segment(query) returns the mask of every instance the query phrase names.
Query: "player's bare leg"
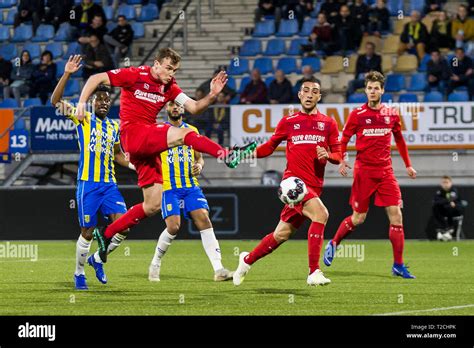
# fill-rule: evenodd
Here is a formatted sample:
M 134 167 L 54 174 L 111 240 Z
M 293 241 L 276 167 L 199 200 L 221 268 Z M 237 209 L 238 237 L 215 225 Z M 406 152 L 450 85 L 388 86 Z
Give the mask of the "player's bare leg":
M 76 269 L 74 274 L 75 288 L 78 290 L 87 290 L 88 288 L 85 275 L 84 268 L 89 251 L 92 243 L 93 235 L 93 230 L 96 228 L 94 227 L 85 228 L 87 227 L 81 227 L 81 233 L 76 244 Z
M 159 282 L 160 280 L 161 262 L 168 249 L 172 242 L 175 238 L 180 228 L 181 221 L 181 217 L 178 215 L 170 215 L 165 220 L 166 226 L 165 230 L 161 233 L 157 243 L 154 256 L 151 263 L 149 267 L 149 273 L 148 280 L 154 282 Z

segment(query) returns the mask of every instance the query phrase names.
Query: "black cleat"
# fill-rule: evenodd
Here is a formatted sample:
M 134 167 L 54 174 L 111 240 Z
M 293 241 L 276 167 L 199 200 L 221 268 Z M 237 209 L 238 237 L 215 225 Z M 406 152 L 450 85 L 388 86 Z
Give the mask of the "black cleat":
M 230 168 L 236 168 L 244 158 L 250 155 L 254 152 L 257 147 L 257 143 L 256 142 L 252 142 L 248 144 L 241 147 L 235 145 L 225 160 L 225 164 Z
M 110 239 L 105 237 L 105 231 L 107 227 L 108 226 L 101 226 L 101 227 L 94 229 L 93 234 L 94 239 L 96 239 L 98 243 L 98 250 L 99 256 L 103 263 L 107 263 L 107 250 L 109 245 L 111 241 L 111 237 Z

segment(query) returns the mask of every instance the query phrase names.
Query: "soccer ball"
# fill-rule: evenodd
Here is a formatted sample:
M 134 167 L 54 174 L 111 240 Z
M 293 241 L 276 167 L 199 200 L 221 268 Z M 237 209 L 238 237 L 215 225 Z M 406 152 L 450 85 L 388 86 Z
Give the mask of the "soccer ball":
M 296 177 L 288 177 L 281 182 L 278 191 L 278 195 L 280 200 L 285 204 L 292 206 L 301 202 L 307 193 L 308 192 L 305 184 L 300 178 Z

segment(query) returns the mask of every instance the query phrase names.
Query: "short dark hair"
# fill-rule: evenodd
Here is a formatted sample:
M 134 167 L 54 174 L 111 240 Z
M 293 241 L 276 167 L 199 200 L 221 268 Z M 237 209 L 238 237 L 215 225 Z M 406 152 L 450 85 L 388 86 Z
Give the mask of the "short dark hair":
M 369 41 L 365 43 L 367 44 L 365 45 L 370 45 L 374 50 L 376 47 L 376 46 L 374 42 Z
M 155 60 L 159 61 L 161 64 L 165 58 L 169 58 L 171 59 L 171 63 L 175 65 L 181 62 L 181 57 L 179 53 L 171 48 L 161 48 L 155 57 Z
M 369 82 L 379 82 L 382 88 L 384 88 L 385 78 L 383 74 L 377 71 L 371 70 L 373 71 L 368 72 L 365 77 L 365 83 L 364 81 L 365 88 Z
M 120 15 L 116 18 L 118 19 L 122 18 L 126 20 L 127 20 L 126 16 L 124 15 Z
M 100 84 L 96 89 L 94 93 L 101 92 L 105 92 L 110 94 L 111 93 L 111 89 L 108 85 L 102 84 Z
M 42 58 L 46 55 L 49 55 L 52 61 L 53 59 L 53 55 L 51 51 L 47 50 L 46 50 L 41 54 L 41 58 Z
M 310 82 L 319 84 L 320 88 L 321 86 L 321 81 L 313 76 L 312 76 L 308 78 L 303 78 L 301 81 L 300 89 L 302 88 L 304 83 L 306 82 Z
M 447 180 L 452 181 L 452 178 L 450 176 L 446 175 L 442 176 L 443 181 L 444 180 Z
M 464 54 L 465 51 L 463 47 L 458 47 L 454 49 L 456 50 L 454 51 L 458 51 L 459 50 L 463 52 Z

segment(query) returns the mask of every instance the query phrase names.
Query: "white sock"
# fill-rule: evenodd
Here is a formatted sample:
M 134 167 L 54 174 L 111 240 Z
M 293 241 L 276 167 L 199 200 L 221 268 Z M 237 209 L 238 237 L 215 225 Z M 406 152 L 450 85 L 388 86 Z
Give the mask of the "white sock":
M 91 246 L 92 240 L 90 241 L 87 240 L 80 235 L 76 244 L 76 268 L 75 275 L 85 274 L 84 273 L 84 267 L 86 260 L 88 254 Z
M 203 246 L 206 253 L 213 267 L 214 271 L 224 268 L 221 261 L 221 253 L 218 241 L 215 236 L 213 228 L 211 228 L 204 230 L 200 231 Z
M 153 265 L 158 265 L 161 263 L 161 259 L 165 254 L 174 239 L 175 239 L 176 235 L 172 235 L 168 232 L 166 228 L 165 229 L 162 233 L 161 233 L 156 247 L 154 256 L 152 262 Z
M 111 241 L 109 245 L 107 250 L 107 254 L 109 254 L 113 251 L 120 246 L 121 242 L 126 238 L 126 235 L 123 235 L 118 233 L 113 236 Z M 99 253 L 97 250 L 94 255 L 94 260 L 99 263 L 102 263 L 102 260 L 100 258 Z

